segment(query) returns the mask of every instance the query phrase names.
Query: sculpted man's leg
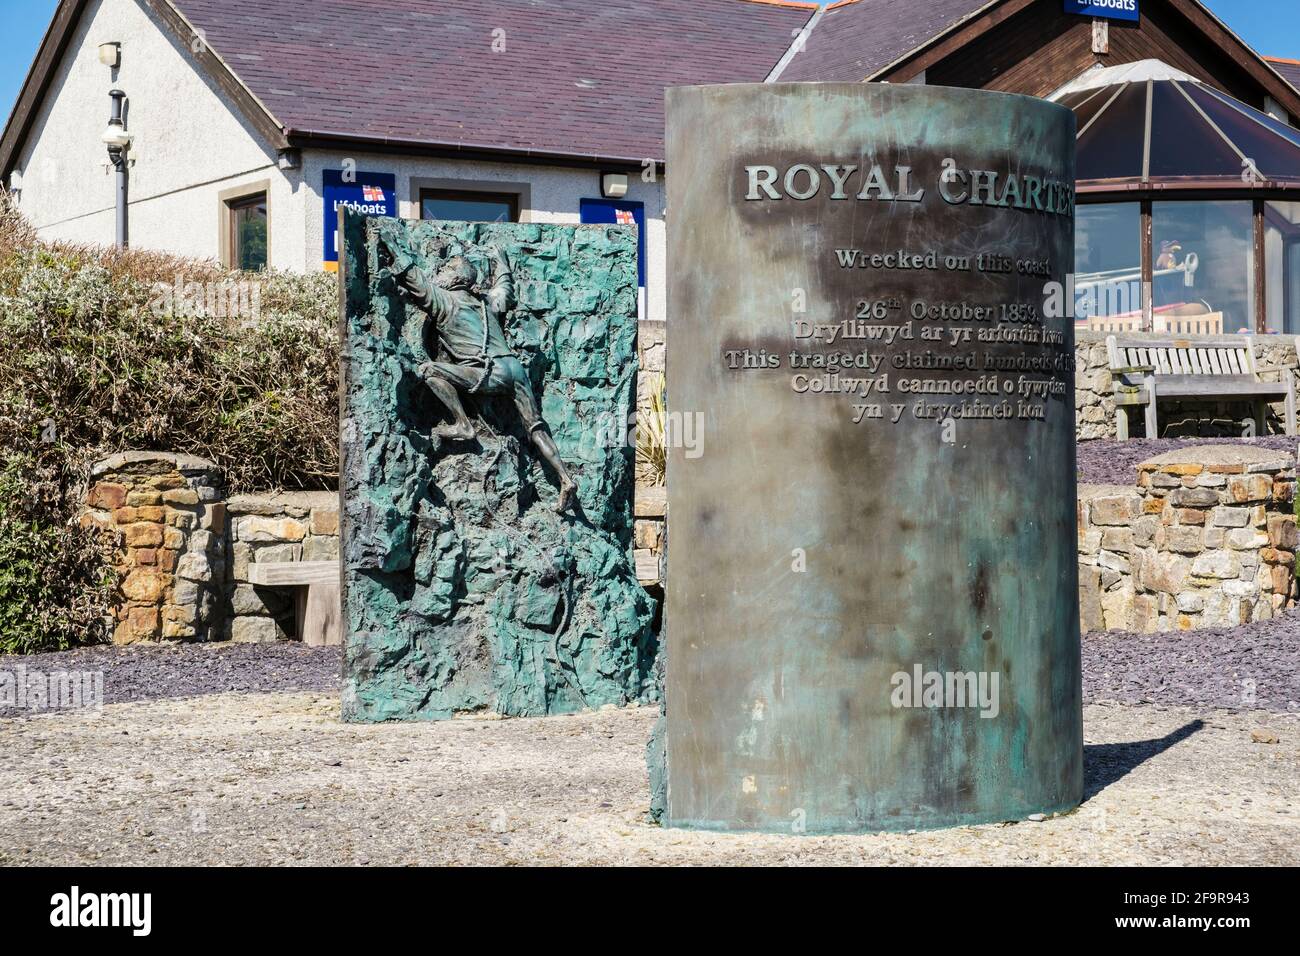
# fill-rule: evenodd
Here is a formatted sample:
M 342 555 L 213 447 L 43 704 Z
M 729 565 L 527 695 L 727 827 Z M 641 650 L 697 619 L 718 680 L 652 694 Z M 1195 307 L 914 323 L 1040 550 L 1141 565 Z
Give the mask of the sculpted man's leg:
M 470 373 L 456 366 L 437 362 L 427 362 L 420 367 L 421 377 L 435 395 L 453 416 L 453 423 L 434 428 L 434 435 L 451 440 L 468 440 L 475 437 L 475 431 L 460 399 L 459 389 L 468 389 L 474 384 L 469 377 Z
M 515 404 L 524 425 L 528 431 L 531 440 L 541 457 L 553 467 L 560 482 L 559 500 L 555 510 L 562 512 L 569 509 L 573 502 L 577 486 L 560 456 L 558 448 L 552 436 L 547 431 L 539 412 L 526 374 L 520 365 L 518 374 L 513 377 L 513 389 Z

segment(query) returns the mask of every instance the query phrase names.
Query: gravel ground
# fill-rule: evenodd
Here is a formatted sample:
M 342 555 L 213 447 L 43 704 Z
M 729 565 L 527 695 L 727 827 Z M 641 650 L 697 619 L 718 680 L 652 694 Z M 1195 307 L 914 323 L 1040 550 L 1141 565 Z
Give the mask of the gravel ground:
M 46 676 L 56 672 L 103 672 L 103 697 L 106 704 L 231 692 L 314 691 L 338 691 L 342 658 L 339 648 L 310 648 L 292 641 L 265 645 L 234 644 L 230 643 L 115 646 L 93 647 L 58 653 L 23 656 L 0 656 L 0 671 L 16 672 L 18 665 L 26 666 L 28 674 L 39 671 Z M 0 706 L 0 716 L 14 716 L 25 711 Z
M 1281 435 L 1249 439 L 1217 438 L 1173 439 L 1133 439 L 1126 441 L 1094 440 L 1077 443 L 1078 481 L 1083 484 L 1132 485 L 1136 483 L 1138 464 L 1157 455 L 1180 448 L 1219 444 L 1243 444 L 1255 447 L 1288 452 L 1295 457 L 1299 438 Z
M 1189 706 L 1196 709 L 1259 710 L 1300 715 L 1300 611 L 1294 610 L 1275 620 L 1225 629 L 1207 629 L 1168 634 L 1145 635 L 1122 632 L 1100 632 L 1084 635 L 1082 645 L 1084 698 L 1086 702 L 1152 703 Z
M 1208 709 L 1300 712 L 1300 610 L 1275 620 L 1236 628 L 1153 635 L 1106 632 L 1085 635 L 1082 643 L 1084 702 L 1154 703 Z M 0 672 L 13 670 L 21 663 L 31 672 L 102 671 L 105 704 L 229 693 L 301 691 L 337 693 L 342 659 L 338 648 L 308 648 L 291 642 L 273 645 L 194 645 L 107 647 L 25 657 L 0 657 Z M 0 707 L 0 717 L 30 715 L 30 710 Z
M 340 724 L 333 696 L 275 693 L 110 705 L 98 714 L 49 715 L 25 720 L 0 720 L 0 864 L 362 864 L 1176 864 L 1293 865 L 1300 862 L 1300 824 L 1294 798 L 1300 765 L 1300 720 L 1287 716 L 1225 713 L 1202 717 L 1184 708 L 1092 704 L 1085 709 L 1087 800 L 1078 811 L 1042 822 L 860 837 L 741 835 L 667 830 L 645 824 L 644 744 L 656 713 L 649 707 L 543 719 L 466 719 L 430 724 L 362 726 Z

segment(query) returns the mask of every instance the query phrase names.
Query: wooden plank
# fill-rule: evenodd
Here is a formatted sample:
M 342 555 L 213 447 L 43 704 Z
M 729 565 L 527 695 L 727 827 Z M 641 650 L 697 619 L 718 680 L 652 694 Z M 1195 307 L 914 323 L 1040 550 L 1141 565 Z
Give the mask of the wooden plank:
M 990 6 L 982 15 L 970 19 L 953 30 L 927 35 L 923 33 L 916 38 L 922 41 L 919 46 L 874 73 L 862 76 L 863 80 L 888 80 L 895 83 L 907 82 L 933 66 L 941 63 L 951 55 L 969 47 L 976 40 L 1024 9 L 1035 4 L 1037 0 L 1009 0 L 1003 3 Z
M 1117 346 L 1116 336 L 1112 335 L 1108 335 L 1106 339 L 1106 344 L 1108 359 L 1111 367 L 1115 368 L 1119 367 L 1120 359 L 1120 352 Z
M 1117 337 L 1117 346 L 1121 348 L 1155 347 L 1246 348 L 1245 335 L 1230 335 L 1186 337 L 1158 336 L 1153 335 L 1149 338 L 1145 337 L 1140 339 Z
M 1248 376 L 1161 375 L 1156 377 L 1160 396 L 1165 397 L 1246 397 L 1285 396 L 1286 388 L 1284 383 L 1260 382 Z
M 299 590 L 296 608 L 299 637 L 303 644 L 310 646 L 338 646 L 342 645 L 341 610 L 339 584 L 337 578 L 331 583 L 317 583 Z
M 340 565 L 338 561 L 295 561 L 293 562 L 255 563 L 249 565 L 249 582 L 256 585 L 286 587 L 333 583 L 338 584 L 340 577 Z

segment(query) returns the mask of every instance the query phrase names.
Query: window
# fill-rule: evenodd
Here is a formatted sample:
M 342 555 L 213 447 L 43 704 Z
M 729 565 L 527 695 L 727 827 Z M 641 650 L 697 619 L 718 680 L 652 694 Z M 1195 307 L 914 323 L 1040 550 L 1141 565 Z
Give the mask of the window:
M 262 271 L 268 267 L 269 233 L 267 192 L 258 192 L 224 200 L 226 211 L 226 233 L 223 239 L 223 260 L 230 268 L 248 271 Z
M 519 198 L 517 194 L 444 189 L 422 189 L 420 193 L 421 219 L 430 219 L 475 222 L 517 222 L 519 218 Z
M 1300 333 L 1300 202 L 1266 202 L 1264 214 L 1265 226 L 1267 331 L 1291 334 Z
M 1080 204 L 1076 209 L 1076 290 L 1076 319 L 1081 326 L 1111 331 L 1141 328 L 1142 316 L 1141 286 L 1142 268 L 1141 235 L 1141 206 L 1137 203 Z
M 1251 201 L 1187 201 L 1152 203 L 1153 315 L 1157 332 L 1167 323 L 1183 324 L 1194 317 L 1200 325 L 1196 330 L 1212 334 L 1250 333 L 1255 329 L 1254 213 Z

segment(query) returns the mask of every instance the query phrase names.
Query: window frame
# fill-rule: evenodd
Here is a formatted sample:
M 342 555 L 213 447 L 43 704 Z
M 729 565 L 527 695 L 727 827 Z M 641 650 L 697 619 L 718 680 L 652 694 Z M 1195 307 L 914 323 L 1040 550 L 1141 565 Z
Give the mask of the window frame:
M 451 201 L 474 202 L 502 202 L 510 208 L 510 218 L 506 221 L 520 223 L 521 197 L 517 191 L 497 191 L 475 188 L 452 188 L 425 185 L 418 188 L 417 195 L 417 204 L 418 218 L 422 221 L 426 221 L 424 214 L 424 203 L 427 197 Z M 477 222 L 496 222 L 500 220 L 473 220 Z
M 219 260 L 225 268 L 233 270 L 238 269 L 236 258 L 237 242 L 235 231 L 237 219 L 234 213 L 239 209 L 254 204 L 260 198 L 266 209 L 266 263 L 264 269 L 269 271 L 272 260 L 272 210 L 270 180 L 262 180 L 222 191 L 219 195 Z
M 1149 193 L 1137 196 L 1099 190 L 1077 194 L 1077 206 L 1129 202 L 1140 204 L 1141 214 L 1142 290 L 1143 330 L 1149 332 L 1154 328 L 1153 288 L 1154 284 L 1153 219 L 1153 202 L 1167 203 L 1208 201 L 1221 202 L 1244 201 L 1252 203 L 1253 219 L 1254 274 L 1251 278 L 1254 284 L 1254 334 L 1267 334 L 1268 308 L 1268 285 L 1265 265 L 1266 239 L 1265 207 L 1268 201 L 1286 201 L 1295 198 L 1271 193 L 1261 196 L 1258 191 L 1189 189 L 1177 191 L 1161 192 L 1154 197 Z

